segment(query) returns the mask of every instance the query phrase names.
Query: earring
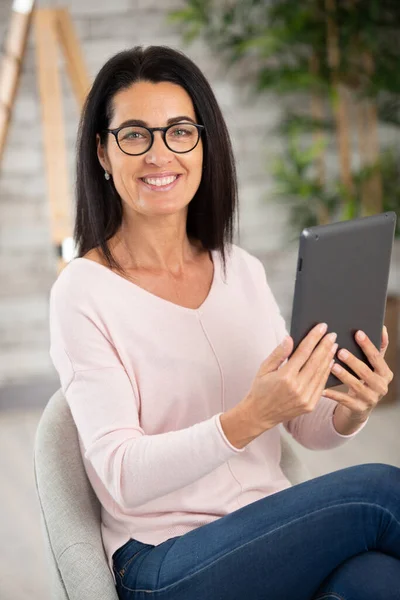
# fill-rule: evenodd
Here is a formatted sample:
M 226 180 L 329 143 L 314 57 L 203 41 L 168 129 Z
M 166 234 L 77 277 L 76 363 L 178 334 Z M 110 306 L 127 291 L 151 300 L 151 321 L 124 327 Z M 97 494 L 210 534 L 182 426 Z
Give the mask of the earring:
M 105 170 L 104 176 L 107 181 L 110 180 L 110 174 L 106 171 Z

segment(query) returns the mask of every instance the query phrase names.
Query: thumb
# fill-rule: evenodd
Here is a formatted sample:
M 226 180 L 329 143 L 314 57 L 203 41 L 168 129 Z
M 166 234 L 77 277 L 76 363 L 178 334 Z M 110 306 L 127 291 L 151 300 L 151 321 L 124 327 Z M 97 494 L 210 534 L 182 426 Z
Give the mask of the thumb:
M 274 350 L 261 365 L 260 375 L 264 375 L 272 372 L 277 370 L 288 357 L 292 351 L 293 347 L 293 340 L 290 336 L 286 336 L 279 346 L 277 346 Z

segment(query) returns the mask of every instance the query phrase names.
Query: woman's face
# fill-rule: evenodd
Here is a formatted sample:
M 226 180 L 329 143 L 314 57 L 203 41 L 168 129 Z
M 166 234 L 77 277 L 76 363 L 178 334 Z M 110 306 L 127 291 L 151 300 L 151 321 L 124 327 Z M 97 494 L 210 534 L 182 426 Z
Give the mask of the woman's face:
M 124 203 L 123 208 L 131 209 L 143 215 L 152 216 L 173 214 L 183 211 L 186 215 L 186 208 L 198 189 L 202 174 L 203 148 L 201 140 L 193 150 L 184 154 L 175 153 L 166 147 L 162 137 L 162 132 L 156 131 L 154 135 L 154 142 L 151 148 L 144 154 L 137 156 L 126 155 L 118 146 L 114 135 L 110 134 L 104 147 L 98 142 L 98 156 L 103 168 L 111 174 L 116 189 Z M 119 92 L 113 97 L 113 116 L 109 125 L 110 129 L 118 128 L 127 121 L 138 120 L 148 127 L 162 127 L 174 122 L 197 122 L 192 101 L 187 92 L 180 86 L 167 82 L 154 83 L 143 81 L 134 84 L 129 88 Z M 156 187 L 154 180 L 161 177 L 177 177 L 171 184 Z M 153 185 L 145 181 L 149 178 L 153 179 Z

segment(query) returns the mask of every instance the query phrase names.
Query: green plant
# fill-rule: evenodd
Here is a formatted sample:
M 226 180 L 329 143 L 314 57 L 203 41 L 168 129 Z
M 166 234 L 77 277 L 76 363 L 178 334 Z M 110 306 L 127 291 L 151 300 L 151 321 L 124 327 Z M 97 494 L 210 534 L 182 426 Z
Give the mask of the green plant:
M 394 149 L 380 147 L 379 126 L 383 124 L 400 128 L 400 46 L 400 2 L 395 0 L 253 0 L 187 0 L 185 8 L 172 14 L 170 20 L 180 23 L 187 43 L 201 34 L 231 67 L 241 64 L 246 77 L 250 78 L 257 93 L 272 92 L 278 95 L 285 109 L 279 130 L 286 140 L 286 150 L 273 167 L 279 197 L 291 205 L 290 224 L 295 233 L 303 226 L 371 214 L 385 210 L 394 210 L 400 218 L 400 179 Z M 328 177 L 326 163 L 333 158 L 328 154 L 326 139 L 333 135 L 337 138 L 336 154 L 340 175 L 339 181 Z M 358 169 L 353 168 L 355 153 L 351 140 L 354 136 L 358 138 Z M 298 105 L 309 107 L 305 110 L 291 109 L 294 95 L 302 100 Z
M 298 237 L 298 227 L 309 227 L 319 224 L 329 222 L 340 206 L 340 187 L 335 183 L 329 186 L 323 186 L 315 172 L 315 160 L 321 152 L 322 142 L 315 142 L 307 147 L 302 144 L 301 134 L 296 124 L 292 124 L 287 133 L 287 143 L 282 155 L 276 158 L 271 168 L 275 181 L 275 191 L 270 200 L 278 198 L 290 206 L 289 221 L 288 241 L 295 241 Z

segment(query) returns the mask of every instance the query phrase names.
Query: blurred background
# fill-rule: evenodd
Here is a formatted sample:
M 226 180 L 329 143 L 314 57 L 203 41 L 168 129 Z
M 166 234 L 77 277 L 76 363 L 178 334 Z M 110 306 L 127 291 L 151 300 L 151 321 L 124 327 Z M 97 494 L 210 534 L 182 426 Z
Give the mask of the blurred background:
M 400 4 L 389 0 L 160 0 L 72 0 L 34 3 L 30 0 L 0 0 L 0 525 L 0 596 L 2 600 L 48 599 L 46 568 L 33 473 L 33 444 L 37 424 L 47 401 L 60 385 L 49 355 L 48 306 L 50 289 L 61 268 L 72 258 L 71 236 L 74 213 L 75 144 L 80 108 L 92 80 L 109 56 L 134 45 L 164 44 L 185 51 L 198 65 L 211 83 L 229 127 L 237 161 L 240 197 L 240 218 L 236 242 L 263 260 L 269 281 L 289 328 L 294 287 L 299 234 L 303 227 L 395 210 L 400 220 Z M 359 436 L 346 445 L 327 452 L 311 452 L 292 442 L 314 476 L 354 464 L 379 461 L 400 466 L 400 386 L 399 382 L 400 226 L 398 222 L 391 264 L 386 318 L 391 344 L 386 358 L 396 375 L 387 395 Z

